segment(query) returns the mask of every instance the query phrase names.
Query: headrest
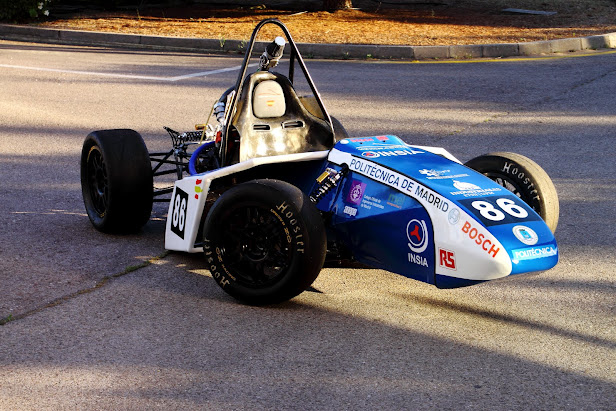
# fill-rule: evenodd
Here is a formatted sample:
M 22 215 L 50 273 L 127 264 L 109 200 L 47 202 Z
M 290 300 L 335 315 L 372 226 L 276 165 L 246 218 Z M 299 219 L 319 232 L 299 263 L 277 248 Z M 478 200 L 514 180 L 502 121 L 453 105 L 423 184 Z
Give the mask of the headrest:
M 280 117 L 284 115 L 286 111 L 286 107 L 284 93 L 279 83 L 273 80 L 266 80 L 261 82 L 254 88 L 253 101 L 253 112 L 256 118 L 267 118 Z

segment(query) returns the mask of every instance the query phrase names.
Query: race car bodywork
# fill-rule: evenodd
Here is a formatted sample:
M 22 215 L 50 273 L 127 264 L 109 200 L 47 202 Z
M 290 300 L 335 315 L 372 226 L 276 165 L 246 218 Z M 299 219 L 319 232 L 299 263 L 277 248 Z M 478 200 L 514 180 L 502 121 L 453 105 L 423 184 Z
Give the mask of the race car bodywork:
M 340 141 L 327 157 L 333 169 L 348 165 L 349 172 L 340 194 L 335 199 L 331 196 L 318 205 L 320 209 L 334 213 L 331 223 L 346 244 L 353 245 L 354 255 L 359 261 L 444 288 L 461 286 L 514 274 L 551 268 L 558 262 L 558 251 L 553 234 L 540 217 L 518 197 L 490 179 L 449 158 L 432 152 L 432 148 L 407 145 L 395 136 L 378 136 L 366 138 L 352 138 Z
M 208 191 L 212 181 L 225 176 L 263 166 L 299 162 L 304 163 L 303 170 L 313 170 L 313 181 L 324 171 L 329 177 L 344 174 L 338 184 L 317 202 L 317 208 L 329 217 L 330 240 L 342 243 L 358 261 L 443 288 L 459 287 L 520 273 L 549 269 L 558 262 L 558 249 L 553 234 L 536 212 L 514 194 L 485 176 L 461 164 L 443 149 L 407 145 L 396 136 L 381 136 L 343 139 L 329 152 L 315 152 L 253 159 L 228 167 L 177 181 L 168 214 L 165 242 L 166 249 L 190 252 L 202 252 L 198 236 Z M 315 192 L 320 184 L 316 183 L 306 192 Z

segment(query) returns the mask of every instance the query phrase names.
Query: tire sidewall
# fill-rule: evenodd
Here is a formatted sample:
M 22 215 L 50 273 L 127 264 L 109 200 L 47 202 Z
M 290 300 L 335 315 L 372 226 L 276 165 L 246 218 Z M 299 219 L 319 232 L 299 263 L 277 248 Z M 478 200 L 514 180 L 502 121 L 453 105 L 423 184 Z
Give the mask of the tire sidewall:
M 235 187 L 226 192 L 215 204 L 210 211 L 204 224 L 204 251 L 207 267 L 216 281 L 227 293 L 244 302 L 257 305 L 280 302 L 292 298 L 310 286 L 322 268 L 326 249 L 326 238 L 320 214 L 316 208 L 300 190 L 290 184 L 275 180 L 255 180 Z M 220 248 L 222 235 L 225 229 L 225 219 L 232 215 L 234 210 L 256 205 L 268 209 L 279 223 L 286 234 L 291 253 L 291 262 L 283 273 L 276 277 L 276 281 L 261 288 L 252 288 L 241 282 L 226 259 Z
M 465 165 L 493 179 L 500 177 L 512 183 L 518 191 L 522 200 L 538 213 L 554 233 L 557 225 L 559 212 L 558 199 L 555 187 L 547 174 L 538 164 L 526 157 L 515 153 L 502 153 L 484 154 L 469 161 Z
M 111 233 L 124 233 L 137 231 L 148 221 L 151 213 L 153 201 L 153 179 L 149 156 L 148 152 L 142 137 L 135 130 L 104 130 L 92 132 L 86 138 L 83 145 L 81 156 L 81 181 L 84 204 L 92 224 L 100 231 Z M 88 159 L 93 150 L 99 150 L 106 169 L 108 194 L 106 211 L 102 215 L 96 211 L 93 205 L 91 188 L 88 179 Z

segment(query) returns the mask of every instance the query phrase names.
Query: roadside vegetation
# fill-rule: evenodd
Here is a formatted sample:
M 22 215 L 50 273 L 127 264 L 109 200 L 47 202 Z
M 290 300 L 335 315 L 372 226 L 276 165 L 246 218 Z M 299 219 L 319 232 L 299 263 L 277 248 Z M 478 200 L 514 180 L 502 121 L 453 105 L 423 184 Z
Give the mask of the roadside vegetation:
M 478 0 L 436 0 L 427 2 L 415 0 L 352 0 L 353 9 L 331 12 L 323 11 L 324 0 L 286 2 L 254 0 L 250 1 L 208 2 L 192 1 L 190 6 L 181 1 L 168 2 L 171 6 L 161 6 L 159 1 L 133 1 L 33 0 L 0 0 L 0 18 L 7 22 L 18 21 L 7 17 L 7 7 L 14 12 L 17 5 L 21 5 L 21 23 L 38 25 L 43 27 L 151 35 L 205 38 L 246 41 L 256 22 L 266 18 L 278 18 L 288 26 L 296 41 L 306 43 L 421 45 L 511 43 L 587 36 L 616 32 L 616 0 Z M 509 8 L 555 13 L 543 14 L 527 14 L 503 11 Z M 273 33 L 262 33 L 268 37 Z

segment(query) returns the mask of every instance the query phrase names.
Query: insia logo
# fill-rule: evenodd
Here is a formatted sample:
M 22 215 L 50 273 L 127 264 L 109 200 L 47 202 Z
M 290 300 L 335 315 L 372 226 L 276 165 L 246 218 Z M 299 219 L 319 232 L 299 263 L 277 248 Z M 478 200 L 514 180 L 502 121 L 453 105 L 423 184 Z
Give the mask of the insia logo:
M 496 257 L 500 249 L 500 248 L 495 246 L 489 239 L 486 239 L 486 236 L 478 231 L 479 230 L 475 228 L 466 220 L 462 227 L 462 231 L 467 234 L 469 238 L 482 247 L 482 249 L 492 256 L 494 258 Z
M 444 249 L 439 248 L 439 266 L 449 269 L 454 270 L 456 270 L 456 267 L 455 252 Z
M 408 246 L 413 252 L 417 253 L 421 253 L 425 251 L 427 247 L 428 243 L 428 232 L 427 227 L 425 221 L 421 220 L 414 219 L 409 221 L 406 231 L 409 242 Z

